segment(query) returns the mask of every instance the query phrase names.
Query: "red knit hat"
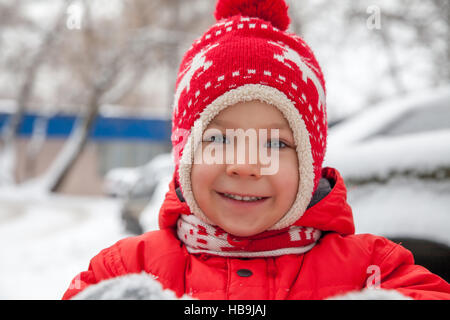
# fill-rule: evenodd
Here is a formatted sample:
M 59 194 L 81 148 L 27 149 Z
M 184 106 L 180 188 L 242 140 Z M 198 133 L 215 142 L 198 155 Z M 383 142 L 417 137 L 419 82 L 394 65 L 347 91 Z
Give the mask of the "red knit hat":
M 176 84 L 172 124 L 172 139 L 176 167 L 175 178 L 189 207 L 194 214 L 206 222 L 211 223 L 198 206 L 192 194 L 190 176 L 195 146 L 194 132 L 205 129 L 213 118 L 223 109 L 239 102 L 258 100 L 277 107 L 287 120 L 292 130 L 295 141 L 299 164 L 299 185 L 297 197 L 292 207 L 278 223 L 270 229 L 280 229 L 295 223 L 304 213 L 318 184 L 326 148 L 327 126 L 324 77 L 311 49 L 299 36 L 286 31 L 289 24 L 288 8 L 284 0 L 218 0 L 215 15 L 217 22 L 202 37 L 195 41 L 182 60 Z

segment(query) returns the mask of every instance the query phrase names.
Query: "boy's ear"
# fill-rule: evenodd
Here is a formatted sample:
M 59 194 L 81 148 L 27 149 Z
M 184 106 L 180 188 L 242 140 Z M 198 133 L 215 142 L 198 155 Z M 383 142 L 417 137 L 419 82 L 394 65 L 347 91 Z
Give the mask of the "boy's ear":
M 185 200 L 182 194 L 180 187 L 177 187 L 175 190 L 176 193 L 178 198 L 180 201 L 181 202 L 185 202 Z

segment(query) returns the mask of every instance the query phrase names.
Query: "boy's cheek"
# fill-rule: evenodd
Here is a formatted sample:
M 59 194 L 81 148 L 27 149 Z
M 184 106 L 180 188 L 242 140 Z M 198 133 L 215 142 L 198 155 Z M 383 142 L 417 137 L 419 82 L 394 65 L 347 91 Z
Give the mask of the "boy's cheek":
M 211 188 L 215 179 L 219 173 L 219 169 L 217 165 L 197 164 L 193 164 L 191 172 L 191 182 L 193 191 L 200 189 L 206 190 Z
M 295 156 L 295 159 L 289 159 L 289 161 L 280 161 L 279 168 L 277 175 L 273 176 L 272 179 L 273 182 L 278 188 L 281 192 L 286 193 L 287 189 L 291 193 L 296 195 L 298 189 L 299 183 L 299 173 L 297 159 Z

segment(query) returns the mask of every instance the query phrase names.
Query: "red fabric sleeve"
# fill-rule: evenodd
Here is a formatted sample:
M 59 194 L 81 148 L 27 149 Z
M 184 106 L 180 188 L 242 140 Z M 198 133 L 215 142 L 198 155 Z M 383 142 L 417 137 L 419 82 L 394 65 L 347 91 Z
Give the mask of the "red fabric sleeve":
M 70 299 L 90 285 L 99 283 L 100 281 L 126 274 L 127 272 L 120 258 L 118 250 L 118 242 L 115 245 L 103 250 L 91 260 L 87 271 L 84 271 L 78 274 L 72 281 L 62 298 L 64 300 Z
M 385 240 L 390 244 L 391 248 L 384 257 L 379 264 L 381 272 L 381 281 L 380 285 L 382 289 L 394 289 L 403 294 L 417 300 L 450 300 L 450 285 L 446 281 L 419 265 L 415 265 L 413 256 L 411 252 L 405 248 L 390 241 Z

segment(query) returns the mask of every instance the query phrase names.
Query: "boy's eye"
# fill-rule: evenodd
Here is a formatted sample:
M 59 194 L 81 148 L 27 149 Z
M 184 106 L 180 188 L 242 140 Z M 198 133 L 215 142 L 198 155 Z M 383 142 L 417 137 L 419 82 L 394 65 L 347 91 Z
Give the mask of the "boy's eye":
M 287 144 L 282 141 L 278 140 L 271 140 L 266 143 L 266 147 L 273 148 L 283 148 L 287 147 Z
M 224 135 L 220 135 L 216 134 L 218 135 L 213 135 L 209 137 L 206 138 L 205 141 L 206 142 L 225 143 L 227 143 L 229 142 L 225 136 Z

